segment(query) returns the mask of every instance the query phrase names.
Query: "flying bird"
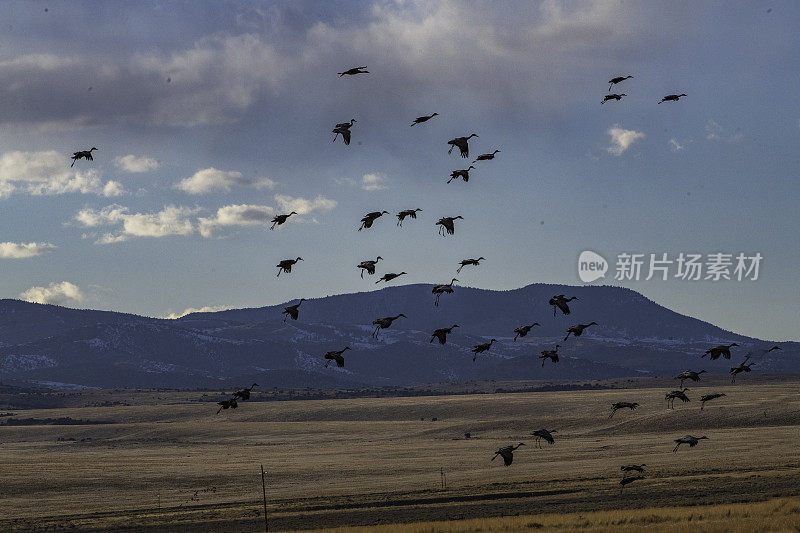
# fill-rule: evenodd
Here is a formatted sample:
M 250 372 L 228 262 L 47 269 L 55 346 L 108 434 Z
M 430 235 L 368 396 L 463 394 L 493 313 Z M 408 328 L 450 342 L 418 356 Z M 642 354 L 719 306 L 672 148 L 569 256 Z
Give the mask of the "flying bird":
M 540 429 L 535 431 L 530 435 L 536 436 L 536 443 L 539 448 L 541 448 L 541 440 L 544 440 L 550 444 L 554 444 L 554 438 L 552 434 L 558 432 L 555 430 Z
M 391 327 L 393 321 L 401 317 L 407 318 L 405 317 L 407 316 L 401 313 L 401 314 L 391 317 L 378 318 L 371 323 L 376 326 L 376 327 L 372 334 L 374 338 L 378 337 L 379 330 L 384 329 Z
M 432 289 L 432 293 L 436 295 L 435 298 L 435 306 L 439 306 L 439 299 L 442 294 L 451 294 L 454 292 L 453 287 L 453 282 L 460 281 L 453 277 L 449 284 L 444 284 L 434 285 Z
M 674 409 L 674 403 L 675 399 L 680 399 L 683 403 L 690 402 L 690 399 L 686 396 L 685 392 L 689 390 L 688 388 L 684 388 L 681 390 L 675 390 L 670 392 L 665 395 L 665 399 L 668 404 L 668 408 Z
M 487 153 L 479 155 L 473 162 L 473 164 L 478 162 L 480 161 L 484 161 L 491 160 L 495 158 L 496 153 L 500 153 L 500 150 L 495 150 L 495 151 L 491 153 Z
M 406 217 L 409 217 L 413 219 L 417 219 L 417 212 L 423 209 L 418 208 L 416 209 L 411 209 L 400 211 L 397 215 L 398 221 L 396 226 L 402 227 L 403 222 Z
M 400 273 L 387 273 L 385 274 L 379 279 L 374 283 L 378 284 L 382 281 L 388 282 L 402 275 L 408 274 L 406 272 L 402 272 Z
M 606 95 L 601 103 L 601 105 L 610 100 L 613 100 L 620 101 L 623 97 L 628 95 L 624 93 L 619 94 L 613 93 L 615 94 L 610 94 Z
M 716 360 L 721 356 L 727 359 L 731 358 L 730 348 L 734 346 L 740 346 L 735 342 L 728 345 L 721 345 L 714 347 L 710 348 L 703 353 L 701 357 L 705 357 L 706 355 L 710 355 L 710 360 Z
M 732 383 L 735 383 L 735 379 L 738 374 L 744 372 L 750 372 L 753 365 L 756 364 L 755 362 L 747 363 L 751 356 L 751 354 L 747 354 L 743 362 L 736 367 L 730 368 L 730 373 L 732 377 Z
M 542 351 L 539 357 L 542 361 L 542 367 L 544 367 L 545 362 L 548 358 L 554 363 L 559 363 L 559 357 L 557 352 L 560 345 L 556 345 L 553 350 L 546 350 Z
M 554 314 L 555 317 L 559 308 L 564 315 L 569 315 L 571 311 L 568 305 L 568 302 L 574 300 L 578 300 L 578 297 L 573 297 L 567 298 L 562 294 L 556 295 L 549 300 L 549 305 L 553 306 Z
M 216 414 L 219 414 L 223 410 L 231 409 L 235 409 L 238 407 L 238 403 L 235 397 L 218 402 L 217 403 L 220 407 Z
M 335 142 L 336 138 L 341 135 L 346 146 L 350 144 L 351 137 L 351 133 L 350 129 L 356 120 L 352 118 L 350 122 L 341 123 L 337 124 L 332 131 L 335 135 L 332 142 Z
M 347 70 L 343 72 L 338 73 L 339 76 L 342 77 L 346 75 L 350 75 L 363 74 L 369 73 L 370 72 L 365 69 L 369 68 L 366 66 L 362 66 L 364 67 L 355 67 Z
M 540 325 L 537 321 L 529 325 L 523 325 L 513 330 L 516 334 L 513 341 L 516 341 L 518 337 L 525 337 L 534 326 L 538 326 Z
M 479 266 L 480 261 L 485 259 L 484 257 L 480 257 L 476 259 L 472 258 L 462 260 L 458 269 L 457 268 L 457 273 L 460 273 L 461 269 L 465 266 Z
M 564 339 L 565 342 L 568 338 L 570 334 L 571 334 L 577 337 L 581 336 L 584 330 L 589 327 L 593 325 L 599 325 L 595 322 L 592 322 L 588 324 L 578 324 L 571 326 L 567 329 L 567 334 Z
M 658 102 L 658 104 L 668 101 L 677 101 L 682 97 L 688 96 L 685 94 L 671 94 L 663 97 L 661 101 Z
M 612 404 L 611 411 L 609 418 L 612 418 L 616 411 L 625 408 L 627 408 L 633 411 L 640 405 L 634 402 L 633 403 L 629 402 L 616 402 Z
M 446 217 L 442 218 L 435 224 L 440 226 L 439 230 L 439 234 L 444 236 L 446 235 L 454 235 L 454 221 L 458 219 L 463 219 L 461 215 L 454 217 Z
M 451 146 L 447 153 L 450 154 L 455 146 L 459 148 L 461 157 L 465 158 L 469 157 L 469 150 L 468 141 L 473 137 L 478 137 L 478 135 L 474 133 L 467 137 L 461 137 L 455 138 L 447 142 Z
M 90 148 L 92 149 L 74 152 L 71 158 L 73 160 L 71 166 L 69 167 L 73 167 L 76 161 L 83 158 L 87 159 L 89 161 L 93 161 L 92 151 L 99 150 L 95 147 Z
M 361 269 L 361 277 L 363 280 L 364 272 L 365 270 L 370 276 L 375 274 L 376 265 L 379 260 L 383 259 L 380 255 L 374 261 L 370 260 L 363 261 L 357 265 L 357 268 Z
M 450 177 L 446 183 L 448 184 L 454 180 L 461 178 L 465 182 L 469 182 L 469 170 L 476 168 L 471 165 L 466 169 L 456 170 L 452 171 Z
M 331 361 L 336 361 L 337 367 L 342 368 L 345 362 L 342 354 L 346 351 L 351 349 L 349 347 L 345 347 L 344 349 L 336 351 L 329 351 L 325 353 L 324 357 L 327 361 L 326 360 L 325 368 L 327 368 Z
M 434 330 L 431 337 L 429 343 L 433 343 L 434 339 L 438 339 L 439 343 L 443 345 L 446 343 L 446 339 L 447 335 L 451 333 L 454 328 L 459 327 L 459 324 L 455 324 L 449 328 L 442 328 Z
M 284 224 L 288 219 L 291 215 L 299 214 L 293 211 L 288 214 L 277 215 L 271 220 L 272 224 L 269 230 L 274 230 L 275 227 Z
M 726 394 L 724 393 L 713 393 L 705 395 L 704 395 L 700 398 L 701 404 L 701 410 L 705 409 L 704 408 L 704 404 L 708 401 L 709 401 L 722 397 L 726 396 Z
M 704 436 L 699 437 L 695 437 L 691 435 L 686 435 L 686 436 L 673 440 L 677 443 L 672 453 L 676 452 L 681 444 L 687 444 L 691 447 L 695 447 L 699 442 L 699 440 L 708 439 L 708 437 Z
M 376 220 L 384 214 L 388 214 L 388 211 L 382 211 L 380 212 L 371 212 L 365 215 L 361 220 L 361 225 L 358 230 L 359 231 L 366 228 L 367 229 L 371 228 L 375 220 Z
M 480 344 L 473 346 L 472 351 L 474 355 L 473 358 L 473 363 L 476 359 L 477 355 L 486 351 L 489 350 L 493 342 L 496 342 L 496 339 L 491 338 L 490 342 L 486 343 Z
M 492 461 L 499 455 L 503 458 L 505 466 L 507 467 L 511 465 L 513 461 L 513 452 L 525 443 L 520 442 L 517 446 L 511 446 L 511 445 L 501 448 L 496 451 Z
M 301 298 L 299 302 L 294 305 L 286 306 L 282 312 L 284 316 L 284 323 L 289 316 L 293 320 L 297 320 L 299 315 L 299 308 L 302 303 L 306 299 Z
M 705 373 L 707 370 L 702 370 L 698 372 L 693 371 L 689 370 L 686 370 L 674 378 L 680 380 L 680 387 L 683 387 L 683 382 L 688 379 L 696 382 L 700 381 L 700 374 Z
M 644 468 L 646 464 L 630 464 L 621 466 L 620 470 L 626 474 L 630 472 L 635 471 L 640 473 L 644 473 Z
M 299 261 L 304 259 L 300 257 L 295 258 L 297 259 L 287 259 L 280 261 L 278 265 L 276 265 L 279 270 L 277 276 L 279 276 L 282 272 L 287 274 L 291 273 L 292 267 L 295 264 Z
M 628 79 L 633 78 L 633 76 L 619 76 L 621 77 L 616 77 L 609 80 L 609 91 L 611 90 L 612 86 Z
M 426 116 L 421 116 L 416 118 L 411 125 L 413 127 L 414 125 L 423 123 L 429 120 L 435 116 L 438 116 L 438 113 L 433 113 L 433 114 Z
M 257 383 L 253 383 L 249 388 L 244 388 L 240 389 L 233 393 L 233 399 L 249 400 L 250 398 L 251 392 L 254 387 L 259 385 Z

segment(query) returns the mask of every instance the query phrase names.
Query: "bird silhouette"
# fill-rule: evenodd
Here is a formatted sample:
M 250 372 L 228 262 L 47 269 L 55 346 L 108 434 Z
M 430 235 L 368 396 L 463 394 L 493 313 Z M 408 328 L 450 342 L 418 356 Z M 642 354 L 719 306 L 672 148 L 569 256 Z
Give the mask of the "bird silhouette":
M 501 150 L 495 150 L 494 152 L 490 153 L 485 153 L 478 156 L 473 162 L 473 164 L 478 162 L 481 161 L 485 161 L 494 159 L 496 154 L 501 152 L 499 151 Z
M 344 352 L 351 349 L 350 347 L 345 347 L 344 349 L 336 351 L 329 351 L 325 353 L 324 357 L 327 361 L 326 360 L 325 368 L 327 368 L 331 361 L 336 361 L 337 367 L 341 368 L 344 367 L 345 362 L 343 356 Z
M 284 323 L 289 316 L 293 320 L 297 320 L 299 315 L 299 308 L 302 303 L 306 299 L 301 298 L 299 302 L 294 305 L 286 306 L 282 312 L 284 316 Z
M 595 322 L 592 322 L 588 324 L 578 324 L 571 326 L 567 329 L 567 334 L 564 339 L 565 342 L 568 338 L 570 334 L 571 334 L 577 337 L 581 336 L 584 330 L 589 327 L 593 325 L 599 325 Z
M 376 265 L 379 260 L 383 259 L 380 255 L 374 261 L 370 260 L 363 261 L 357 265 L 357 268 L 361 269 L 361 277 L 363 280 L 364 272 L 365 270 L 370 276 L 375 274 Z
M 552 434 L 558 432 L 555 430 L 539 429 L 530 434 L 536 437 L 536 443 L 539 448 L 541 448 L 541 440 L 544 440 L 550 444 L 554 444 L 554 438 Z
M 298 257 L 295 259 L 286 259 L 279 262 L 276 266 L 279 270 L 277 276 L 279 276 L 282 272 L 287 274 L 291 273 L 293 265 L 299 261 L 304 259 L 302 257 Z
M 516 334 L 513 341 L 516 341 L 518 337 L 525 337 L 534 326 L 538 326 L 540 325 L 537 321 L 529 325 L 523 325 L 513 330 Z
M 379 279 L 374 283 L 378 284 L 382 281 L 388 282 L 402 275 L 408 274 L 405 272 L 401 272 L 399 273 L 389 273 L 385 274 Z
M 662 100 L 657 103 L 659 104 L 668 101 L 677 101 L 682 97 L 688 96 L 685 94 L 671 94 L 663 97 Z
M 490 342 L 476 345 L 472 347 L 473 357 L 473 362 L 476 361 L 477 355 L 486 351 L 489 350 L 493 342 L 496 342 L 496 339 L 492 338 Z
M 396 226 L 402 227 L 404 219 L 408 217 L 415 219 L 417 218 L 417 212 L 423 209 L 418 208 L 416 209 L 411 209 L 400 211 L 397 215 L 398 221 Z
M 371 228 L 373 223 L 384 214 L 388 214 L 388 211 L 383 211 L 379 212 L 371 212 L 366 214 L 361 220 L 361 226 L 357 229 L 360 231 L 365 228 L 367 229 Z
M 274 230 L 275 227 L 284 224 L 288 219 L 291 215 L 299 214 L 293 211 L 287 214 L 276 215 L 271 221 L 272 225 L 269 230 Z
M 351 133 L 350 129 L 352 125 L 355 121 L 353 118 L 350 123 L 341 123 L 336 125 L 332 131 L 335 134 L 332 143 L 337 139 L 338 135 L 341 135 L 345 145 L 350 145 L 351 137 Z
M 730 368 L 730 373 L 732 377 L 731 383 L 735 383 L 735 379 L 738 374 L 744 372 L 750 372 L 752 366 L 757 363 L 753 362 L 748 364 L 748 360 L 751 358 L 751 354 L 748 353 L 743 361 L 736 367 Z
M 621 486 L 620 493 L 621 494 L 624 489 L 625 486 L 631 483 L 646 478 L 643 476 L 629 476 L 631 477 L 624 476 L 619 482 Z
M 453 277 L 449 284 L 444 284 L 434 285 L 432 289 L 432 293 L 435 294 L 435 306 L 438 307 L 439 303 L 439 299 L 441 295 L 446 293 L 451 294 L 454 292 L 453 287 L 453 282 L 460 281 Z
M 510 446 L 503 447 L 496 451 L 494 457 L 493 455 L 492 462 L 498 455 L 503 458 L 505 466 L 507 467 L 511 465 L 513 461 L 513 452 L 525 443 L 520 442 L 517 446 Z
M 709 401 L 722 397 L 723 397 L 727 395 L 724 393 L 711 393 L 709 394 L 704 395 L 700 398 L 701 404 L 701 410 L 704 410 L 704 404 L 708 401 Z
M 665 395 L 665 399 L 670 409 L 674 409 L 674 403 L 675 399 L 680 399 L 683 403 L 690 402 L 690 399 L 686 396 L 685 392 L 691 389 L 683 388 L 682 390 L 675 390 L 670 392 Z
M 238 403 L 235 397 L 218 402 L 217 403 L 220 407 L 217 412 L 218 415 L 222 410 L 233 409 L 238 408 Z
M 461 273 L 460 272 L 464 266 L 479 266 L 480 261 L 485 259 L 484 257 L 480 257 L 476 259 L 472 258 L 462 260 L 458 269 L 457 268 L 457 273 Z
M 443 345 L 446 343 L 446 339 L 447 335 L 451 333 L 453 328 L 459 327 L 459 324 L 455 324 L 449 328 L 442 328 L 434 330 L 431 337 L 429 343 L 433 343 L 434 339 L 438 339 L 439 343 Z
M 423 123 L 429 120 L 435 116 L 438 116 L 438 113 L 433 113 L 433 114 L 426 116 L 421 116 L 416 118 L 411 125 L 413 127 L 414 125 Z
M 476 168 L 471 165 L 466 169 L 456 170 L 452 171 L 450 177 L 446 183 L 448 184 L 454 180 L 461 178 L 465 182 L 469 182 L 469 170 Z
M 635 471 L 640 473 L 644 473 L 644 467 L 648 465 L 645 464 L 630 464 L 621 466 L 620 470 L 626 474 L 630 472 Z
M 246 400 L 250 399 L 251 392 L 254 387 L 259 385 L 257 383 L 253 383 L 249 388 L 243 388 L 238 390 L 234 392 L 232 397 L 236 399 Z
M 705 373 L 707 370 L 702 370 L 698 372 L 693 371 L 689 370 L 686 370 L 674 378 L 680 380 L 680 387 L 684 387 L 683 386 L 684 381 L 688 379 L 696 382 L 700 381 L 700 374 Z
M 735 342 L 728 345 L 721 345 L 714 347 L 710 348 L 703 353 L 701 357 L 705 357 L 706 355 L 710 355 L 710 360 L 716 360 L 721 356 L 727 359 L 731 358 L 730 348 L 736 346 L 740 346 Z
M 686 436 L 673 440 L 677 443 L 672 453 L 676 452 L 681 444 L 687 444 L 691 447 L 695 447 L 699 442 L 699 440 L 708 439 L 708 437 L 704 436 L 699 437 L 695 437 L 691 435 L 686 435 Z
M 99 150 L 95 147 L 90 148 L 92 149 L 87 150 L 74 152 L 71 157 L 72 161 L 71 167 L 73 167 L 76 161 L 82 158 L 84 158 L 89 161 L 93 161 L 92 151 Z
M 579 299 L 575 297 L 566 298 L 563 294 L 552 296 L 552 298 L 548 301 L 549 305 L 553 306 L 554 314 L 555 317 L 559 308 L 564 315 L 569 315 L 571 311 L 568 305 L 568 301 L 577 300 Z
M 454 217 L 446 217 L 442 218 L 435 224 L 440 226 L 439 230 L 439 234 L 443 236 L 448 235 L 454 235 L 454 221 L 458 219 L 463 219 L 461 215 Z
M 406 315 L 402 314 L 391 317 L 387 317 L 381 318 L 374 320 L 372 324 L 376 326 L 376 327 L 372 334 L 373 338 L 377 338 L 380 330 L 390 328 L 394 320 L 398 319 L 400 317 L 406 318 Z
M 461 137 L 455 138 L 447 142 L 447 144 L 452 145 L 448 151 L 448 155 L 452 152 L 453 148 L 457 147 L 459 148 L 461 157 L 465 158 L 469 157 L 469 150 L 468 141 L 473 137 L 478 137 L 478 135 L 473 133 L 467 137 Z
M 606 95 L 601 103 L 601 105 L 610 100 L 614 100 L 618 101 L 622 99 L 622 97 L 627 96 L 627 94 L 623 93 L 619 94 L 613 93 L 615 94 L 610 94 Z
M 542 361 L 542 367 L 544 367 L 545 362 L 548 358 L 554 363 L 559 363 L 559 357 L 557 352 L 560 345 L 556 345 L 553 350 L 546 350 L 542 351 L 539 357 Z
M 343 72 L 338 73 L 339 76 L 342 77 L 346 75 L 350 75 L 363 74 L 369 73 L 370 72 L 364 69 L 368 69 L 367 65 L 362 67 L 355 67 L 347 70 Z
M 616 77 L 609 80 L 609 91 L 611 90 L 612 86 L 621 82 L 628 79 L 633 78 L 633 76 L 619 76 L 621 77 Z
M 609 418 L 612 418 L 616 411 L 625 408 L 629 409 L 633 411 L 640 405 L 634 402 L 616 402 L 612 404 L 611 411 Z

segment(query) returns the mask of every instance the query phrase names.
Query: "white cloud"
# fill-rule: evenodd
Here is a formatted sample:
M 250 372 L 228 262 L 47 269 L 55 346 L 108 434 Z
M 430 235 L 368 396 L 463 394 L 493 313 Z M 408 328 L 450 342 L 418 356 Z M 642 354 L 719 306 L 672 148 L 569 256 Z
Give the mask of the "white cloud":
M 59 283 L 53 282 L 48 287 L 40 286 L 34 286 L 20 294 L 19 298 L 25 301 L 42 304 L 49 304 L 64 305 L 70 303 L 77 303 L 82 302 L 85 298 L 83 291 L 76 285 L 70 282 L 64 281 Z
M 731 132 L 727 129 L 713 120 L 710 120 L 706 126 L 706 140 L 729 142 L 733 143 L 741 141 L 743 136 L 738 127 L 735 132 Z
M 376 173 L 371 173 L 362 175 L 361 186 L 362 189 L 368 191 L 374 191 L 386 189 L 386 185 L 385 184 L 388 180 L 386 176 L 382 174 Z
M 129 155 L 115 158 L 115 164 L 120 170 L 131 173 L 142 173 L 156 170 L 160 166 L 157 160 L 146 157 L 138 157 L 129 153 Z
M 103 187 L 102 195 L 106 197 L 110 197 L 121 196 L 126 192 L 122 184 L 118 182 L 113 180 L 109 180 Z
M 234 307 L 225 305 L 221 305 L 217 306 L 205 306 L 198 308 L 193 308 L 191 307 L 186 309 L 180 313 L 171 313 L 160 318 L 169 319 L 177 319 L 192 313 L 203 313 L 223 311 L 235 308 Z
M 200 232 L 203 237 L 210 237 L 216 229 L 222 227 L 260 225 L 268 224 L 275 213 L 274 208 L 262 205 L 243 205 L 229 205 L 219 208 L 215 216 L 211 218 L 205 218 L 201 217 L 198 219 Z
M 222 171 L 212 167 L 204 169 L 198 171 L 193 175 L 180 181 L 175 187 L 190 194 L 200 194 L 208 192 L 215 189 L 220 189 L 228 191 L 232 185 L 248 183 L 243 177 L 241 172 L 231 171 Z
M 684 149 L 685 148 L 677 139 L 673 138 L 669 139 L 669 143 L 671 150 L 676 152 Z
M 195 232 L 195 226 L 189 217 L 200 209 L 169 205 L 159 212 L 151 213 L 128 213 L 128 208 L 114 204 L 99 210 L 85 208 L 76 213 L 75 220 L 85 227 L 97 227 L 107 225 L 117 225 L 121 223 L 122 227 L 118 233 L 107 233 L 98 238 L 95 244 L 106 244 L 125 241 L 130 237 L 162 237 L 176 235 L 188 235 Z
M 259 189 L 266 189 L 273 190 L 278 183 L 273 180 L 267 177 L 258 178 L 252 182 L 253 186 Z
M 335 200 L 329 199 L 319 195 L 312 200 L 307 199 L 300 197 L 293 197 L 286 195 L 275 194 L 274 199 L 278 204 L 282 212 L 288 213 L 294 211 L 301 215 L 308 214 L 314 212 L 326 212 L 331 210 L 336 207 L 337 203 Z
M 80 170 L 69 167 L 69 158 L 55 151 L 24 152 L 14 151 L 0 154 L 0 197 L 4 197 L 20 191 L 33 195 L 57 195 L 76 192 L 84 194 L 115 195 L 123 193 L 122 187 L 118 182 L 110 181 L 104 184 L 94 169 Z
M 28 258 L 45 254 L 53 251 L 57 247 L 49 243 L 35 243 L 37 242 L 26 243 L 4 242 L 0 244 L 0 258 Z
M 645 137 L 645 133 L 632 130 L 627 130 L 615 125 L 607 130 L 607 134 L 611 136 L 611 146 L 607 147 L 607 151 L 613 155 L 619 156 L 629 148 L 636 141 Z

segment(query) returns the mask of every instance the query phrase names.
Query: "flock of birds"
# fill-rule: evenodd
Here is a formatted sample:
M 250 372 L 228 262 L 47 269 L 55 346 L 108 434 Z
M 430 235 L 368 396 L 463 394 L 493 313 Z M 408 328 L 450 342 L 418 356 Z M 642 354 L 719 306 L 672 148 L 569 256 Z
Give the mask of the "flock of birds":
M 665 399 L 670 409 L 674 409 L 674 401 L 691 402 L 682 383 L 687 380 L 698 382 L 704 370 L 697 371 L 687 370 L 674 378 L 680 380 L 680 389 L 667 393 Z M 466 169 L 453 170 L 446 184 L 460 179 L 467 184 L 476 163 L 493 160 L 501 150 L 480 154 Z M 258 384 L 254 383 L 249 387 L 237 390 L 229 397 L 218 402 L 219 408 L 217 414 L 224 410 L 238 408 L 238 402 L 248 400 L 252 390 Z M 453 138 L 447 142 L 449 155 L 458 147 L 460 157 L 465 159 L 469 157 L 471 139 L 479 135 L 472 133 L 467 136 Z M 619 484 L 623 487 L 644 477 L 644 464 L 622 465 L 623 477 Z M 548 300 L 556 317 L 559 309 L 564 316 L 571 314 L 569 303 L 579 298 L 558 294 Z M 353 118 L 346 122 L 335 124 L 333 143 L 340 137 L 347 147 L 351 142 L 351 130 L 358 120 Z M 396 320 L 407 317 L 402 313 L 375 319 L 372 323 L 374 329 L 371 336 L 377 339 L 381 331 L 390 328 Z M 526 443 L 522 442 L 497 449 L 491 460 L 502 456 L 505 466 L 513 464 L 514 452 Z M 454 235 L 455 221 L 464 219 L 459 215 L 452 217 L 442 217 L 436 222 L 441 236 Z M 345 366 L 344 353 L 352 348 L 348 347 L 324 353 L 325 367 L 334 361 L 339 369 Z M 722 357 L 731 359 L 731 348 L 738 345 L 734 343 L 710 348 L 701 356 L 709 355 L 712 361 Z M 449 283 L 435 285 L 432 290 L 435 306 L 439 305 L 440 295 L 454 293 L 453 285 L 458 279 L 453 277 Z M 369 230 L 376 221 L 390 212 L 384 210 L 367 213 L 356 231 Z M 619 101 L 628 94 L 610 93 L 612 87 L 634 76 L 618 76 L 609 80 L 609 92 L 600 104 L 612 100 Z M 379 256 L 374 260 L 364 260 L 357 265 L 362 279 L 365 273 L 370 276 L 375 275 L 377 265 L 383 258 Z M 531 433 L 539 448 L 543 440 L 553 446 L 555 429 L 549 430 L 542 428 Z M 442 345 L 446 345 L 447 337 L 459 324 L 437 329 L 431 333 L 430 343 L 437 341 Z M 692 448 L 708 437 L 687 435 L 676 439 L 673 452 L 677 452 L 682 443 Z M 570 336 L 580 337 L 587 328 L 599 324 L 593 321 L 587 324 L 575 324 L 568 327 L 563 342 L 567 342 Z M 277 265 L 278 275 L 291 273 L 293 267 L 304 258 L 299 257 L 281 260 Z M 733 384 L 738 373 L 750 372 L 754 363 L 748 362 L 752 354 L 747 354 L 743 362 L 730 369 Z M 401 227 L 406 219 L 416 220 L 421 208 L 402 210 L 396 214 L 397 226 Z M 298 303 L 284 307 L 284 319 L 299 320 L 300 306 L 306 300 L 302 297 Z M 554 364 L 559 362 L 558 350 L 562 345 L 556 344 L 553 349 L 541 351 L 542 367 L 548 359 Z M 493 338 L 488 342 L 472 346 L 473 362 L 481 354 L 487 352 L 497 340 Z M 635 410 L 640 404 L 635 402 L 614 402 L 611 407 L 610 419 L 620 409 Z M 96 146 L 88 150 L 73 152 L 71 167 L 80 159 L 92 160 Z M 270 231 L 285 224 L 296 211 L 272 217 Z M 339 73 L 339 77 L 369 74 L 368 66 L 350 68 Z M 538 322 L 514 328 L 514 340 L 525 337 Z M 460 274 L 464 266 L 478 266 L 485 257 L 462 259 L 456 273 Z M 434 113 L 415 118 L 410 126 L 422 125 L 440 114 Z M 389 282 L 407 273 L 387 272 L 375 282 Z M 725 393 L 711 393 L 700 397 L 702 411 L 706 402 L 723 397 Z M 668 94 L 657 103 L 678 101 L 687 94 Z M 774 346 L 763 351 L 767 353 L 781 348 Z

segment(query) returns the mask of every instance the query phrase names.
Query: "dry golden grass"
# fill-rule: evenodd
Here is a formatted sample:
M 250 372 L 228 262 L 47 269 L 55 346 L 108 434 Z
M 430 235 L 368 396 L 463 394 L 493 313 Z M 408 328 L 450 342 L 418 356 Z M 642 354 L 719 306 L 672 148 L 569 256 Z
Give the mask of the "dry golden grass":
M 124 394 L 131 406 L 81 407 L 16 411 L 18 418 L 76 418 L 113 422 L 86 426 L 0 427 L 0 477 L 4 496 L 0 530 L 50 526 L 168 530 L 170 525 L 195 524 L 199 531 L 256 531 L 261 518 L 259 463 L 267 470 L 269 510 L 275 528 L 299 528 L 498 516 L 502 514 L 661 508 L 674 505 L 728 504 L 796 495 L 800 480 L 800 399 L 797 382 L 780 383 L 697 386 L 689 393 L 693 399 L 713 390 L 728 394 L 700 411 L 697 400 L 667 411 L 660 388 L 641 389 L 273 402 L 242 402 L 238 410 L 215 414 L 217 406 L 192 393 L 129 393 L 87 393 L 94 403 L 98 395 L 113 399 Z M 620 495 L 620 464 L 647 463 L 647 478 L 630 485 Z M 498 447 L 524 441 L 510 468 L 490 459 Z M 556 445 L 536 448 L 529 432 L 542 427 L 558 430 Z M 688 433 L 710 437 L 695 448 L 672 453 L 673 439 Z M 638 401 L 642 407 L 608 417 L 610 403 L 621 400 Z M 440 467 L 447 473 L 448 490 L 440 490 Z

